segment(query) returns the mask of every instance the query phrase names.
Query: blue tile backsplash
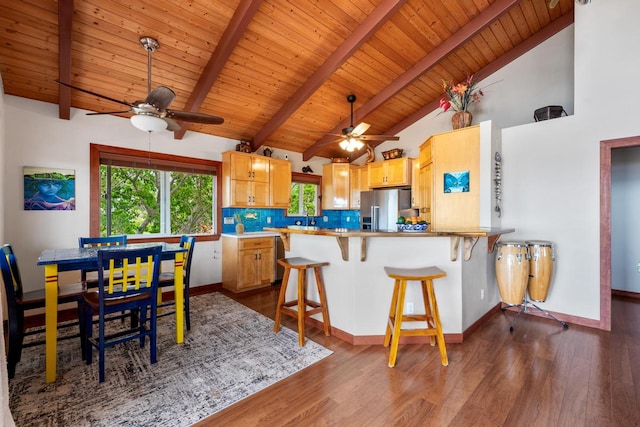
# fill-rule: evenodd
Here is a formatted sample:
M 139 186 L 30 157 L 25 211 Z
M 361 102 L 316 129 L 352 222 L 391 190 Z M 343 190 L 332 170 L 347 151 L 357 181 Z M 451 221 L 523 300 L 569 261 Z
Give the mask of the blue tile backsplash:
M 242 217 L 246 232 L 262 231 L 264 227 L 272 227 L 281 228 L 290 225 L 306 225 L 307 218 L 304 216 L 286 216 L 284 209 L 233 208 L 232 208 L 222 208 L 223 222 L 222 233 L 235 233 L 235 227 L 236 221 L 234 220 L 232 224 L 225 224 L 224 218 L 234 218 L 234 214 L 237 213 Z M 321 216 L 309 217 L 309 225 L 313 225 L 324 228 L 344 228 L 356 230 L 359 229 L 359 210 L 323 210 Z M 299 224 L 295 223 L 299 220 Z M 311 223 L 315 220 L 315 224 Z

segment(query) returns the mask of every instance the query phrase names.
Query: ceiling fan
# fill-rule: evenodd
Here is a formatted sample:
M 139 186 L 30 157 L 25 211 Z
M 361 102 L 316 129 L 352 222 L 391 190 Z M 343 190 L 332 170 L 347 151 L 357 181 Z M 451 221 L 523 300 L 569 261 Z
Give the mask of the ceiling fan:
M 560 0 L 550 0 L 549 4 L 549 8 L 552 9 L 556 7 L 558 5 L 559 1 Z M 589 3 L 591 1 L 589 0 L 575 0 L 575 2 L 581 5 L 585 5 Z
M 150 37 L 142 37 L 139 42 L 148 53 L 147 97 L 143 100 L 138 100 L 133 103 L 113 98 L 57 80 L 58 84 L 101 98 L 127 106 L 131 109 L 124 111 L 118 111 L 91 113 L 86 115 L 120 114 L 127 113 L 135 114 L 129 119 L 136 128 L 149 132 L 166 130 L 175 131 L 182 129 L 176 120 L 187 122 L 218 125 L 224 122 L 223 118 L 202 113 L 173 110 L 168 108 L 175 97 L 174 91 L 166 86 L 159 86 L 151 91 L 151 53 L 159 48 L 158 41 Z
M 341 134 L 337 134 L 342 137 L 339 139 L 340 143 L 340 147 L 346 151 L 351 152 L 362 149 L 364 145 L 363 141 L 376 141 L 399 140 L 399 137 L 391 135 L 363 135 L 371 125 L 363 122 L 354 127 L 353 119 L 354 119 L 353 105 L 356 100 L 356 96 L 353 94 L 349 94 L 346 99 L 350 104 L 350 123 L 349 127 L 343 128 Z

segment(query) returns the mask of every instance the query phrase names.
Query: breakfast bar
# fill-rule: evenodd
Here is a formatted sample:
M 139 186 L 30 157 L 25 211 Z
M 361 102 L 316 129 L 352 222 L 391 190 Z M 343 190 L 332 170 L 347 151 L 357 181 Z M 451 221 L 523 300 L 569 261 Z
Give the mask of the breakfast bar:
M 280 233 L 285 244 L 286 257 L 302 257 L 330 263 L 323 270 L 330 319 L 334 335 L 354 344 L 371 344 L 382 343 L 394 283 L 384 274 L 384 266 L 409 268 L 432 265 L 437 266 L 446 272 L 447 276 L 439 281 L 435 288 L 446 342 L 462 342 L 464 332 L 500 302 L 500 294 L 496 285 L 493 247 L 500 236 L 515 231 L 511 229 L 486 228 L 428 231 L 418 233 L 396 232 L 382 232 L 311 227 L 265 228 L 265 231 Z M 407 290 L 407 303 L 412 303 L 416 313 L 420 313 L 423 308 L 416 288 Z

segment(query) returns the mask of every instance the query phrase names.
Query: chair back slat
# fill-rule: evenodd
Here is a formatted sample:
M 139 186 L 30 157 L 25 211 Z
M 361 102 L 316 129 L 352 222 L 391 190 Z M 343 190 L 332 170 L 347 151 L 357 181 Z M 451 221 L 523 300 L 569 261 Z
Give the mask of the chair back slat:
M 126 246 L 127 242 L 127 235 L 116 235 L 114 236 L 90 237 L 79 237 L 78 241 L 80 248 L 104 247 L 119 246 Z M 96 271 L 96 269 L 82 269 L 81 272 L 81 281 L 87 281 L 87 273 Z
M 150 248 L 119 250 L 98 250 L 98 286 L 101 300 L 109 298 L 127 296 L 127 294 L 136 293 L 146 289 L 155 292 L 154 286 L 157 290 L 157 285 L 161 260 L 162 246 L 155 246 Z

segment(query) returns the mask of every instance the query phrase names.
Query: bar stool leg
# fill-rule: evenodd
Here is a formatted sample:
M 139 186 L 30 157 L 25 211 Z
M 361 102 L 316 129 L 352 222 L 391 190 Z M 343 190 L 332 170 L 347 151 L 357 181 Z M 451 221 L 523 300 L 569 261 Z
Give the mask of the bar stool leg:
M 298 279 L 298 314 L 297 318 L 298 322 L 298 330 L 299 346 L 304 346 L 305 336 L 305 328 L 304 330 L 305 321 L 306 305 L 305 301 L 306 297 L 305 295 L 306 285 L 306 269 L 297 269 Z
M 427 287 L 431 304 L 434 321 L 437 335 L 437 339 L 439 350 L 441 357 L 441 362 L 443 366 L 448 366 L 448 358 L 445 345 L 444 336 L 442 330 L 437 303 L 434 290 L 433 282 L 430 278 L 427 282 Z
M 403 314 L 403 310 L 406 291 L 406 280 L 400 280 L 397 301 L 395 309 L 395 314 L 393 334 L 392 338 L 390 354 L 388 366 L 393 368 L 395 365 L 399 342 Z
M 283 279 L 281 283 L 281 288 L 279 294 L 276 311 L 274 322 L 274 332 L 278 333 L 280 329 L 281 317 L 281 309 L 285 301 L 286 291 L 291 268 L 285 267 L 283 275 Z
M 330 325 L 328 309 L 326 300 L 326 296 L 324 290 L 324 283 L 320 274 L 320 267 L 314 267 L 314 271 L 316 283 L 317 288 L 321 306 L 321 310 L 323 321 L 324 331 L 326 336 L 330 336 Z
M 435 323 L 432 312 L 430 303 L 430 299 L 428 291 L 427 282 L 426 280 L 421 280 L 422 293 L 425 310 L 425 318 L 429 327 L 435 329 Z M 434 334 L 429 337 L 431 347 L 436 345 L 436 338 Z
M 384 341 L 384 347 L 389 346 L 391 340 L 392 330 L 393 325 L 394 325 L 398 294 L 399 284 L 400 280 L 395 280 L 393 292 L 389 313 Z

